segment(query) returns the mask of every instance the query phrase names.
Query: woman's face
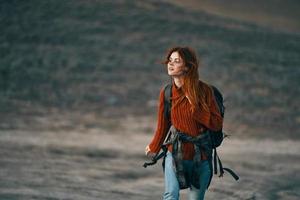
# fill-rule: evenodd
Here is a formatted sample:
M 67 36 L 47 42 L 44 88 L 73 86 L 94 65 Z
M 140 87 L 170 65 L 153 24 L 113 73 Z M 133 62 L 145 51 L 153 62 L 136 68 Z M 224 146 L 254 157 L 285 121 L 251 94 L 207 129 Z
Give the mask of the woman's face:
M 178 52 L 175 51 L 170 55 L 168 65 L 167 63 L 168 75 L 173 76 L 180 76 L 184 74 L 186 69 L 187 69 L 184 65 L 184 63 Z

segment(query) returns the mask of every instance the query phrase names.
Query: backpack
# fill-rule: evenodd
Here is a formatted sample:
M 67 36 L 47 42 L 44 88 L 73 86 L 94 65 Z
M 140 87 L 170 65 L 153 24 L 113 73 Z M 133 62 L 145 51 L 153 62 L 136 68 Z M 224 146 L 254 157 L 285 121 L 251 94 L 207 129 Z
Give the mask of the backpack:
M 222 129 L 218 131 L 213 131 L 208 129 L 211 140 L 211 142 L 213 153 L 213 158 L 212 156 L 214 169 L 214 174 L 217 174 L 217 168 L 218 170 L 217 164 L 219 164 L 219 167 L 220 173 L 219 177 L 223 177 L 224 171 L 226 171 L 232 175 L 235 180 L 239 180 L 239 176 L 230 169 L 228 168 L 223 167 L 222 163 L 217 153 L 217 147 L 219 147 L 222 143 L 224 138 L 229 136 L 228 135 L 224 133 Z M 170 120 L 171 112 L 171 102 L 172 90 L 172 86 L 171 84 L 167 84 L 164 88 L 164 114 L 165 116 L 168 120 L 170 127 L 171 125 L 171 118 Z M 223 97 L 222 93 L 215 87 L 215 86 L 211 85 L 210 86 L 213 90 L 214 97 L 218 106 L 222 118 L 224 118 L 225 109 Z

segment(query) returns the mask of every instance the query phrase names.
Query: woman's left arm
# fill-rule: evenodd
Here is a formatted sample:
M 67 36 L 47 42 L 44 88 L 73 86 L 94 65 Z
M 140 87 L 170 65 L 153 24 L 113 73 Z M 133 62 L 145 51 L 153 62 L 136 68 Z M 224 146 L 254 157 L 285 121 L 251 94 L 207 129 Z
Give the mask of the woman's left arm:
M 222 117 L 214 95 L 215 94 L 211 93 L 211 100 L 209 106 L 211 115 L 210 120 L 210 129 L 214 131 L 218 131 L 222 129 L 223 125 L 223 117 Z
M 223 119 L 221 115 L 214 96 L 212 90 L 208 90 L 208 95 L 210 95 L 209 101 L 206 103 L 208 103 L 209 111 L 206 111 L 202 109 L 199 107 L 197 107 L 193 113 L 193 116 L 195 120 L 202 124 L 207 128 L 213 131 L 218 131 L 222 129 L 223 125 Z

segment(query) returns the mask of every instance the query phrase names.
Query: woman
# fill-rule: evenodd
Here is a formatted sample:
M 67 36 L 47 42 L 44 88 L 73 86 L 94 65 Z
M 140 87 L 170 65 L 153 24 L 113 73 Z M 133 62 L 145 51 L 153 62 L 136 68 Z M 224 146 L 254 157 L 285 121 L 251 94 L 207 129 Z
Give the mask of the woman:
M 174 127 L 187 135 L 195 137 L 203 133 L 208 129 L 215 131 L 222 129 L 223 120 L 219 111 L 211 87 L 199 79 L 198 70 L 199 64 L 196 55 L 192 49 L 188 47 L 173 47 L 167 53 L 165 63 L 168 73 L 172 79 L 172 94 L 171 123 Z M 161 88 L 159 100 L 158 121 L 156 131 L 152 140 L 145 150 L 147 156 L 152 157 L 156 155 L 159 151 L 168 131 L 168 120 L 164 114 L 164 89 Z M 164 200 L 175 199 L 179 199 L 179 193 L 180 189 L 177 177 L 173 166 L 174 162 L 172 155 L 172 145 L 169 145 L 167 155 L 165 161 L 165 191 L 163 197 Z M 198 169 L 199 181 L 200 187 L 196 188 L 191 185 L 189 193 L 189 199 L 193 200 L 204 199 L 204 195 L 210 181 L 211 175 L 211 170 L 208 159 L 209 155 L 201 152 L 200 156 L 202 161 Z M 194 145 L 191 143 L 182 143 L 183 161 L 183 165 L 186 172 L 186 176 L 192 177 L 193 159 L 195 154 Z

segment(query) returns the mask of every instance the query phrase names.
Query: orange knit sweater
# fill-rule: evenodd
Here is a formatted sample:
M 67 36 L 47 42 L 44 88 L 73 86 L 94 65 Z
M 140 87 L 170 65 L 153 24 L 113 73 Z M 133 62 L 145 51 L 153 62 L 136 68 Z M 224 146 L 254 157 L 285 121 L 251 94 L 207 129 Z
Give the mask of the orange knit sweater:
M 222 128 L 223 119 L 220 114 L 214 97 L 212 89 L 205 83 L 199 80 L 199 84 L 204 84 L 205 91 L 206 97 L 211 97 L 206 99 L 211 99 L 210 103 L 207 101 L 211 112 L 207 112 L 198 108 L 193 112 L 190 110 L 191 106 L 187 98 L 186 98 L 171 109 L 171 121 L 174 126 L 179 130 L 191 136 L 196 136 L 202 133 L 205 128 L 211 129 L 216 131 Z M 160 92 L 159 101 L 157 125 L 156 131 L 152 140 L 149 146 L 151 153 L 158 153 L 168 131 L 168 122 L 164 114 L 164 89 L 162 88 Z M 192 160 L 194 155 L 194 147 L 192 143 L 183 143 L 183 159 L 188 160 Z M 175 98 L 172 102 L 172 106 L 176 104 L 176 96 L 177 97 L 182 93 L 182 89 L 177 87 L 173 81 L 172 90 L 172 98 Z M 202 159 L 207 159 L 206 154 L 201 154 Z M 170 144 L 167 149 L 172 152 L 172 147 Z

